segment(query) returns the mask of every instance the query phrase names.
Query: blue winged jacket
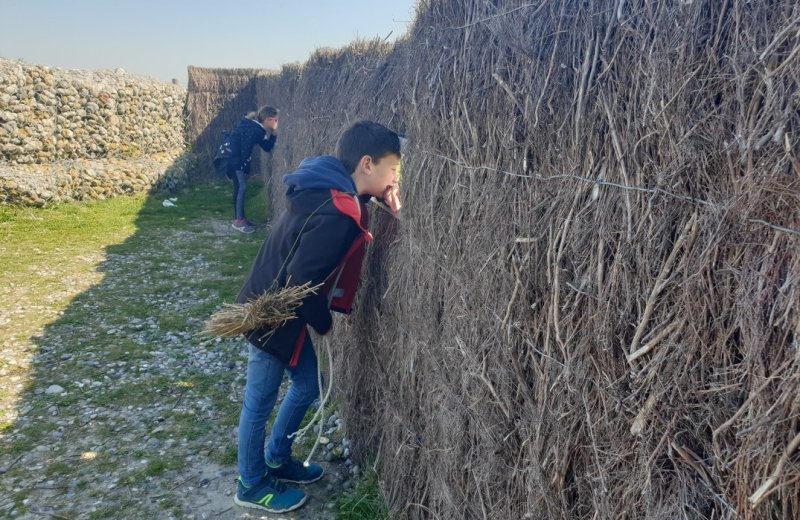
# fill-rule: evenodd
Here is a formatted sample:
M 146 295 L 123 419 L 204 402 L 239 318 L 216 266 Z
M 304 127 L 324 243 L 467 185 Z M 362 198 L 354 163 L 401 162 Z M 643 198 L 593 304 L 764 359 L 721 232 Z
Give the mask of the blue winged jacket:
M 266 152 L 270 152 L 274 146 L 277 138 L 275 134 L 267 135 L 266 129 L 257 121 L 247 118 L 243 118 L 235 129 L 227 135 L 215 154 L 213 161 L 218 176 L 222 177 L 227 176 L 232 178 L 234 171 L 242 170 L 246 175 L 250 173 L 251 163 L 251 155 L 253 147 L 258 145 Z

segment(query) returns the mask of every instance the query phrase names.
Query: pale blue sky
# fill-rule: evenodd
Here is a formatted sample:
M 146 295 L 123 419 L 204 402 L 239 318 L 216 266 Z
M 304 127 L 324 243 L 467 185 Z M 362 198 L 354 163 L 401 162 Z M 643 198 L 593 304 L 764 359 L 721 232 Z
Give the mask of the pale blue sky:
M 185 86 L 187 66 L 278 68 L 283 64 L 304 61 L 319 47 L 341 47 L 358 38 L 388 37 L 391 42 L 406 32 L 415 15 L 415 0 L 296 0 L 288 1 L 260 0 L 180 0 L 0 0 L 0 57 L 22 59 L 29 63 L 66 68 L 96 69 L 121 67 L 132 73 L 153 76 L 166 81 L 176 77 Z

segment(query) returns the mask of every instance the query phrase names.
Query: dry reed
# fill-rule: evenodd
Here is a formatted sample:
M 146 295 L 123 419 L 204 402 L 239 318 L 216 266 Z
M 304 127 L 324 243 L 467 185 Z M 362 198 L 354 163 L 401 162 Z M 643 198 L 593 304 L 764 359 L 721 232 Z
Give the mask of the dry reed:
M 264 328 L 275 329 L 290 320 L 296 318 L 296 310 L 302 303 L 303 299 L 312 294 L 316 294 L 322 285 L 313 286 L 308 282 L 298 286 L 289 286 L 276 290 L 267 292 L 243 304 L 224 304 L 224 308 L 216 312 L 206 321 L 203 332 L 208 335 L 216 337 L 234 337 Z
M 365 280 L 351 321 L 334 326 L 339 399 L 356 458 L 373 455 L 392 511 L 411 518 L 674 519 L 793 520 L 800 517 L 800 285 L 800 12 L 797 1 L 726 2 L 519 0 L 421 1 L 412 32 L 388 51 L 381 42 L 316 53 L 305 65 L 257 79 L 256 100 L 282 107 L 281 136 L 274 158 L 276 173 L 289 172 L 304 156 L 331 152 L 342 128 L 359 117 L 379 120 L 407 134 L 411 146 L 403 161 L 403 221 L 373 211 L 374 240 L 365 265 Z M 280 209 L 283 191 L 276 189 L 274 203 Z

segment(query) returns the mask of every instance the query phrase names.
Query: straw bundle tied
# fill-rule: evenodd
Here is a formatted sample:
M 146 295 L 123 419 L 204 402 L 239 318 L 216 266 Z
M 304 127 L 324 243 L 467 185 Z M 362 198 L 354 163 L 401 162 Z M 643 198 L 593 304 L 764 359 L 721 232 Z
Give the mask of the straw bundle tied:
M 317 293 L 322 284 L 313 286 L 308 282 L 298 286 L 286 286 L 278 290 L 267 291 L 262 295 L 243 304 L 225 304 L 223 309 L 214 313 L 206 322 L 203 332 L 211 336 L 220 337 L 233 337 L 263 328 L 269 328 L 273 329 L 296 317 L 295 311 L 306 297 Z

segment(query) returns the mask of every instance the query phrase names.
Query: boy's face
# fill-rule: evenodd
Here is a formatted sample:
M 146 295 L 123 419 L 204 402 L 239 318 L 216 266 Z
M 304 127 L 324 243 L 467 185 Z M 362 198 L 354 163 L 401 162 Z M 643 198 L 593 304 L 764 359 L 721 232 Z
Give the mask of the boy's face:
M 369 156 L 365 156 L 360 163 L 364 165 L 364 180 L 363 189 L 358 191 L 363 194 L 367 194 L 381 198 L 389 187 L 396 187 L 398 182 L 397 173 L 400 163 L 400 156 L 393 154 L 389 154 L 374 162 Z

